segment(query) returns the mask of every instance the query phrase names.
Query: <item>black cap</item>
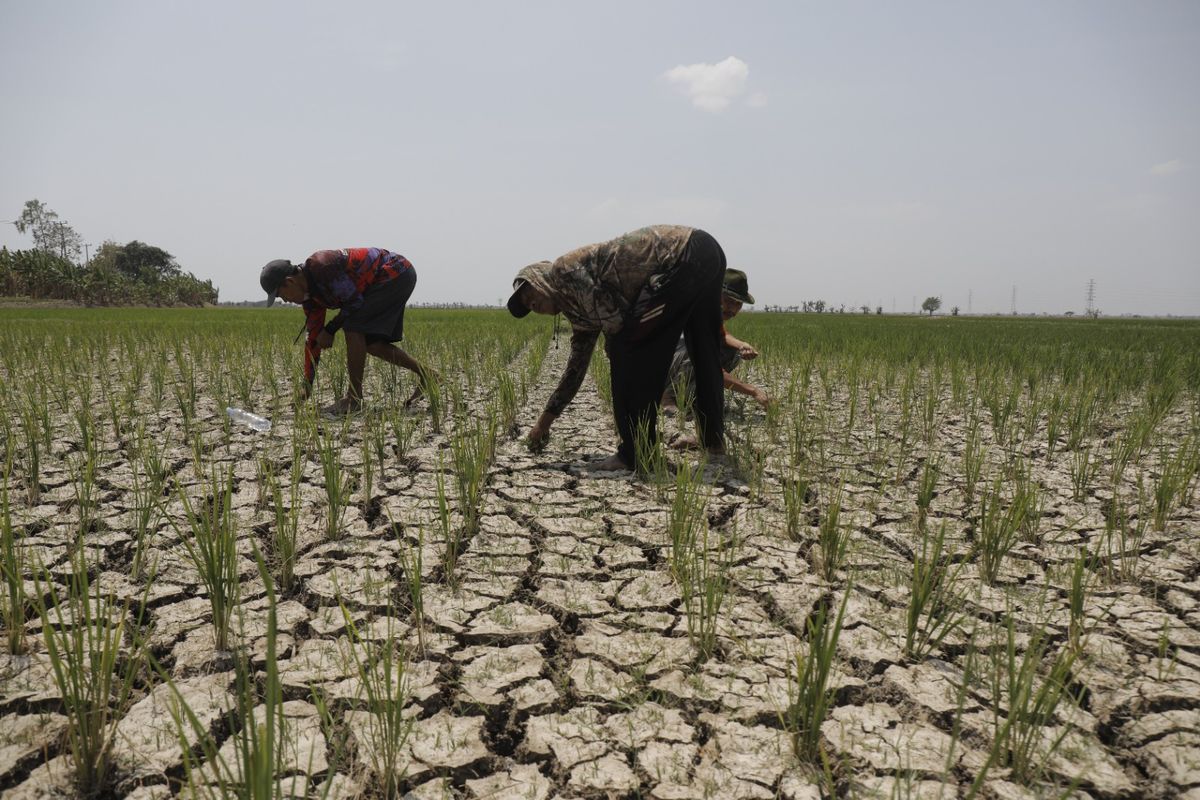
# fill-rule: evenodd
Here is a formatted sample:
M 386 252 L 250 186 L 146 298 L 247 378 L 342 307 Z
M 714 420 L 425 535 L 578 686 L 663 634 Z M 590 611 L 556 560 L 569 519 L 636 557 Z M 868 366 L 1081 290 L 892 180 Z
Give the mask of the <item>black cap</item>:
M 526 285 L 527 281 L 519 278 L 513 284 L 514 290 L 507 303 L 507 307 L 511 314 L 516 318 L 522 318 L 530 313 L 531 309 L 523 303 L 520 297 L 521 289 Z
M 261 286 L 268 296 L 268 307 L 274 303 L 280 288 L 287 278 L 300 271 L 289 260 L 280 259 L 271 261 L 264 266 L 260 275 L 260 282 Z

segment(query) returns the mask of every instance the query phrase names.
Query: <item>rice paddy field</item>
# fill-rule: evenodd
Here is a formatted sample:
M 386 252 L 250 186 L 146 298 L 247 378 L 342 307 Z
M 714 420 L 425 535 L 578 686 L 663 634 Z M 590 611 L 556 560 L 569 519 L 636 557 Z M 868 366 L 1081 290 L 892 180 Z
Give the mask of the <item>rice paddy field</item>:
M 341 340 L 321 361 L 315 403 L 295 406 L 301 314 L 285 310 L 65 310 L 0 309 L 0 792 L 7 798 L 660 798 L 1200 798 L 1200 323 L 1186 321 L 1005 319 L 743 314 L 728 327 L 762 353 L 740 373 L 777 399 L 768 410 L 728 393 L 729 458 L 713 464 L 647 445 L 640 477 L 591 469 L 615 444 L 603 356 L 541 453 L 521 440 L 556 384 L 570 348 L 545 319 L 514 321 L 501 311 L 409 310 L 407 349 L 442 375 L 436 391 L 406 410 L 412 375 L 369 362 L 364 413 L 331 421 L 317 413 L 347 386 Z M 270 418 L 269 433 L 232 423 L 227 405 Z M 659 421 L 666 436 L 688 428 L 684 412 Z

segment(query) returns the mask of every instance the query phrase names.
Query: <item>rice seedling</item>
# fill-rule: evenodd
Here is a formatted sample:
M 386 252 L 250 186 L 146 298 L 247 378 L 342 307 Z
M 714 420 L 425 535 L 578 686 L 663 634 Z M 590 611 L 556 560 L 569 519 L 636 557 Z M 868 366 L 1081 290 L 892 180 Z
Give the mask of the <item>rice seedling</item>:
M 843 503 L 843 488 L 840 484 L 826 505 L 820 519 L 818 529 L 819 567 L 821 575 L 826 581 L 833 582 L 838 571 L 845 566 L 849 551 L 850 537 L 850 528 L 842 524 L 840 519 Z
M 1029 497 L 1017 494 L 1006 504 L 1002 498 L 1001 483 L 998 479 L 990 491 L 984 492 L 980 502 L 980 510 L 975 528 L 974 551 L 981 579 L 989 585 L 994 585 L 1003 562 L 1019 539 L 1019 535 L 1027 513 Z
M 423 575 L 424 526 L 420 524 L 416 525 L 417 539 L 415 543 L 410 543 L 402 529 L 391 520 L 392 529 L 395 533 L 399 550 L 399 558 L 407 595 L 412 609 L 411 618 L 412 624 L 417 633 L 419 651 L 425 653 L 425 625 Z
M 463 520 L 464 534 L 469 537 L 478 532 L 480 498 L 487 475 L 487 470 L 493 458 L 496 438 L 496 420 L 490 415 L 486 421 L 475 419 L 468 424 L 464 419 L 460 419 L 450 440 L 459 507 Z
M 651 425 L 651 420 L 638 420 L 634 433 L 634 442 L 635 470 L 639 475 L 647 477 L 654 486 L 657 499 L 664 500 L 670 480 L 670 466 L 665 453 L 661 439 Z
M 667 527 L 670 544 L 669 564 L 671 573 L 676 582 L 681 585 L 687 580 L 696 554 L 697 541 L 701 527 L 706 525 L 705 510 L 708 499 L 708 493 L 702 480 L 702 466 L 695 466 L 686 462 L 680 464 L 676 472 L 671 506 L 668 511 Z
M 981 442 L 978 417 L 973 417 L 963 447 L 961 473 L 962 474 L 964 502 L 968 506 L 973 504 L 977 486 L 982 476 L 986 455 Z
M 829 685 L 834 670 L 837 645 L 840 636 L 845 611 L 851 589 L 847 586 L 835 618 L 831 613 L 830 604 L 822 600 L 814 614 L 805 623 L 805 648 L 795 654 L 788 676 L 788 706 L 783 713 L 782 726 L 790 735 L 795 755 L 802 761 L 818 763 L 823 755 L 821 749 L 821 728 L 833 703 L 835 687 Z
M 445 468 L 441 455 L 439 454 L 438 468 L 435 474 L 436 496 L 439 524 L 442 540 L 445 544 L 442 567 L 442 571 L 447 583 L 453 586 L 458 585 L 457 564 L 462 544 L 463 534 L 462 526 L 452 526 L 449 504 L 445 484 Z
M 950 564 L 945 552 L 946 523 L 942 522 L 932 534 L 923 526 L 919 527 L 920 549 L 914 557 L 909 588 L 909 599 L 906 616 L 904 654 L 910 659 L 919 660 L 938 648 L 961 627 L 965 619 L 964 604 L 955 587 L 965 562 Z
M 161 512 L 161 503 L 167 476 L 166 468 L 156 447 L 145 442 L 138 455 L 130 459 L 131 477 L 131 491 L 134 550 L 130 571 L 135 578 L 140 580 L 147 576 L 147 560 L 150 556 L 152 541 Z
M 341 448 L 345 432 L 344 421 L 336 433 L 322 429 L 317 431 L 318 445 L 318 454 L 321 466 L 326 503 L 326 538 L 335 539 L 342 535 L 341 524 L 346 510 L 349 493 L 346 477 L 341 464 Z
M 273 514 L 270 544 L 270 558 L 274 578 L 283 594 L 290 594 L 296 587 L 295 573 L 299 527 L 300 497 L 300 462 L 294 459 L 289 473 L 288 488 L 286 495 L 275 470 L 268 470 L 266 476 Z
M 239 559 L 237 549 L 237 533 L 232 510 L 233 472 L 231 467 L 223 478 L 214 468 L 208 483 L 203 487 L 208 495 L 194 504 L 183 487 L 177 489 L 176 494 L 184 509 L 186 529 L 181 528 L 172 517 L 171 522 L 197 572 L 207 594 L 211 611 L 215 650 L 229 651 L 232 613 L 239 603 Z
M 1096 575 L 1097 558 L 1089 553 L 1082 547 L 1072 563 L 1068 596 L 1069 623 L 1068 628 L 1068 643 L 1072 651 L 1081 654 L 1086 635 L 1086 610 L 1089 597 Z
M 918 527 L 923 529 L 933 500 L 937 493 L 937 486 L 941 471 L 940 460 L 936 457 L 930 457 L 925 460 L 922 470 L 916 497 L 916 501 L 918 512 Z
M 407 772 L 407 765 L 402 758 L 414 718 L 404 712 L 409 698 L 405 654 L 393 628 L 393 617 L 389 608 L 386 634 L 382 639 L 364 636 L 347 608 L 341 604 L 350 644 L 349 650 L 365 703 L 365 713 L 357 717 L 363 727 L 356 727 L 355 736 L 370 743 L 365 748 L 367 761 L 380 795 L 385 798 L 398 798 Z
M 736 546 L 736 530 L 729 540 L 718 541 L 710 550 L 710 529 L 706 520 L 700 526 L 700 535 L 689 544 L 687 557 L 682 564 L 682 577 L 679 584 L 687 622 L 688 635 L 699 656 L 699 662 L 707 661 L 713 654 L 716 646 L 718 618 L 729 587 L 729 571 L 733 563 Z
M 46 568 L 35 571 L 37 590 L 32 599 L 43 626 L 42 642 L 50 664 L 54 684 L 62 700 L 62 712 L 67 718 L 65 741 L 75 788 L 82 797 L 98 796 L 111 790 L 114 776 L 113 749 L 116 739 L 116 724 L 131 705 L 136 682 L 143 673 L 147 653 L 140 635 L 146 595 L 137 603 L 118 600 L 112 593 L 93 587 L 88 574 L 92 567 L 85 560 L 85 550 L 80 542 L 71 556 L 71 570 L 64 587 L 58 586 Z
M 1153 521 L 1154 529 L 1159 531 L 1164 530 L 1169 516 L 1186 498 L 1200 468 L 1200 439 L 1191 436 L 1172 452 L 1163 447 L 1159 459 L 1159 475 L 1153 486 Z
M 0 488 L 0 576 L 3 580 L 4 604 L 0 611 L 0 618 L 3 622 L 7 652 L 14 654 L 25 653 L 25 627 L 28 605 L 28 599 L 25 587 L 25 576 L 28 563 L 27 552 L 24 546 L 18 542 L 12 523 L 9 499 L 9 472 L 6 468 Z
M 1063 703 L 1076 704 L 1077 699 L 1073 692 L 1073 670 L 1077 657 L 1070 648 L 1053 651 L 1047 631 L 1036 627 L 1029 632 L 1029 641 L 1023 651 L 1018 647 L 1015 623 L 1012 615 L 1008 613 L 1003 632 L 1003 644 L 993 652 L 990 675 L 986 676 L 992 715 L 988 757 L 972 788 L 979 787 L 992 767 L 1008 769 L 1013 781 L 1027 783 L 1040 779 L 1049 760 L 1071 730 L 1069 724 L 1055 725 L 1059 708 Z
M 1072 496 L 1075 501 L 1080 502 L 1086 498 L 1099 464 L 1093 457 L 1091 446 L 1083 446 L 1073 449 L 1071 466 Z
M 793 541 L 798 541 L 802 539 L 805 503 L 809 501 L 809 480 L 797 471 L 793 471 L 792 477 L 784 477 L 782 484 L 782 489 L 787 535 Z
M 289 722 L 284 712 L 283 685 L 279 676 L 277 647 L 278 637 L 277 600 L 269 571 L 258 549 L 254 547 L 254 557 L 267 594 L 267 619 L 265 641 L 264 675 L 260 678 L 255 670 L 251 654 L 239 648 L 233 654 L 234 694 L 232 746 L 219 744 L 211 727 L 203 722 L 189 706 L 173 680 L 159 666 L 158 673 L 172 688 L 174 702 L 170 708 L 183 759 L 183 775 L 187 793 L 197 798 L 252 800 L 284 800 L 295 796 L 294 787 L 303 779 L 281 773 L 288 761 Z M 331 784 L 325 781 L 323 790 L 314 794 L 319 797 L 327 795 Z M 323 708 L 320 698 L 314 694 L 318 709 Z M 311 773 L 311 764 L 299 767 Z

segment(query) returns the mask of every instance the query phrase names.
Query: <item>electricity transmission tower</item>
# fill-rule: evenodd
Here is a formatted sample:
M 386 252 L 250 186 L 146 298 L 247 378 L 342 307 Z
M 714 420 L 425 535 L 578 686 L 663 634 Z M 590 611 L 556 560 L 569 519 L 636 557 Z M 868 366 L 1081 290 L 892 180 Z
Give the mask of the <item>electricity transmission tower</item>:
M 1094 302 L 1095 298 L 1095 279 L 1089 279 L 1087 286 L 1087 304 L 1086 309 L 1088 316 L 1095 317 L 1096 313 Z

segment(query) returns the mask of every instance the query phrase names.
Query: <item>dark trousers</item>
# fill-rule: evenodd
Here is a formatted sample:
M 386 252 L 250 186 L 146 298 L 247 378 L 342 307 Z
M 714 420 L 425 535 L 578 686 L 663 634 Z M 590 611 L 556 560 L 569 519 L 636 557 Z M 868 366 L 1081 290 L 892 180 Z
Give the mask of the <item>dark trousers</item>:
M 701 439 L 707 448 L 720 448 L 724 442 L 723 381 L 720 358 L 722 316 L 720 302 L 726 264 L 725 255 L 714 237 L 699 229 L 693 233 L 665 283 L 643 293 L 628 324 L 619 333 L 606 338 L 606 349 L 611 362 L 611 384 L 614 416 L 620 440 L 618 454 L 628 466 L 636 466 L 635 437 L 639 426 L 645 426 L 649 442 L 657 441 L 657 410 L 678 339 L 682 333 L 694 369 L 696 389 L 695 415 Z

